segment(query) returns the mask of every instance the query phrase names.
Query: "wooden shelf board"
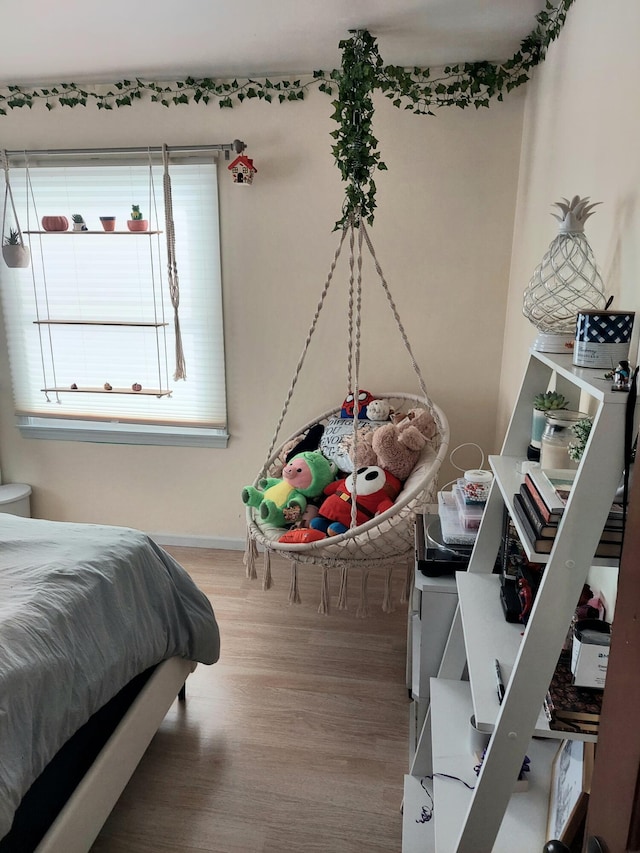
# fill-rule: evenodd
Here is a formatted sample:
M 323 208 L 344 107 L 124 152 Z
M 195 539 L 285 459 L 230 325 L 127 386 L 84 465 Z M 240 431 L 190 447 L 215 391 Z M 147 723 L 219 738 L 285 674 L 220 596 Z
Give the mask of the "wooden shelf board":
M 108 231 L 100 230 L 74 231 L 72 230 L 50 231 L 42 230 L 29 230 L 22 233 L 32 235 L 71 235 L 75 236 L 90 235 L 135 235 L 133 236 L 155 235 L 165 233 L 160 230 L 137 231 L 121 230 Z
M 435 849 L 440 853 L 453 852 L 472 794 L 457 778 L 473 786 L 478 782 L 474 767 L 476 762 L 470 751 L 468 739 L 469 719 L 474 710 L 468 682 L 433 679 L 431 686 L 433 762 L 435 774 L 447 774 L 457 779 L 434 777 L 434 793 Z M 528 775 L 529 787 L 527 791 L 512 795 L 493 849 L 493 853 L 511 853 L 514 849 L 530 851 L 541 850 L 545 842 L 550 782 L 551 765 L 559 747 L 558 740 L 534 739 L 530 743 L 527 753 L 531 760 L 531 770 Z
M 494 660 L 499 660 L 506 687 L 521 643 L 524 625 L 506 622 L 499 599 L 500 582 L 499 575 L 461 572 L 457 574 L 458 592 L 464 630 L 467 659 L 474 711 L 478 725 L 486 730 L 493 730 L 500 707 L 497 699 Z M 559 740 L 569 737 L 566 732 L 550 730 L 542 707 L 534 731 L 535 736 Z M 572 734 L 571 738 L 588 741 L 597 741 L 596 735 Z
M 53 393 L 69 393 L 76 394 L 83 393 L 121 395 L 126 394 L 130 395 L 162 397 L 171 395 L 171 392 L 167 390 L 151 389 L 143 389 L 139 391 L 135 391 L 130 388 L 114 388 L 110 390 L 106 390 L 101 387 L 80 387 L 76 389 L 72 389 L 68 387 L 49 387 L 40 389 L 42 392 Z
M 155 328 L 168 326 L 169 324 L 164 322 L 143 321 L 145 322 L 105 320 L 52 320 L 36 320 L 32 322 L 37 325 L 70 325 L 93 326 L 105 326 Z

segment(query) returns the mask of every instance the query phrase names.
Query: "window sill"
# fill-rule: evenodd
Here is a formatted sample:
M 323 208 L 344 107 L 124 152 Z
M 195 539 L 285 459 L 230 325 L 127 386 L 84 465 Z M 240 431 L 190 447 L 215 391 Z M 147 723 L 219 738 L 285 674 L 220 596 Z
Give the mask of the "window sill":
M 25 438 L 34 439 L 71 441 L 116 444 L 170 446 L 183 446 L 217 448 L 226 448 L 229 437 L 225 430 L 213 429 L 89 422 L 28 417 L 22 416 L 17 418 L 17 425 L 21 435 Z

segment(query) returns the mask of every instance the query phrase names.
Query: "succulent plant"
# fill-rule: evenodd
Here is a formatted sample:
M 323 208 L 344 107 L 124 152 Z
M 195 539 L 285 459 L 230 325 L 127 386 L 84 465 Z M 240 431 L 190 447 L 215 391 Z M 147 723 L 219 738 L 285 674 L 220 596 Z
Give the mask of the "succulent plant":
M 73 214 L 72 217 L 73 222 L 79 224 L 84 222 L 83 216 L 80 214 Z
M 543 411 L 561 410 L 567 408 L 568 402 L 564 396 L 560 393 L 555 391 L 546 391 L 546 392 L 538 394 L 534 397 L 533 405 L 536 410 Z
M 5 245 L 20 245 L 22 244 L 20 232 L 15 229 L 10 229 L 9 233 L 10 234 L 4 237 L 4 241 Z
M 133 220 L 142 220 L 143 216 L 140 210 L 139 205 L 132 205 L 132 209 L 131 218 Z

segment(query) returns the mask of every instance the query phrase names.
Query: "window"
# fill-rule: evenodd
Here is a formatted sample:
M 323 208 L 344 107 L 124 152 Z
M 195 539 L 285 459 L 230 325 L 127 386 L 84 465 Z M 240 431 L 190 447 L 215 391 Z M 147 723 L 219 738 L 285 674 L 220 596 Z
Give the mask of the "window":
M 21 433 L 33 437 L 138 443 L 226 445 L 226 406 L 216 164 L 209 153 L 208 158 L 172 160 L 169 168 L 179 289 L 178 315 L 186 368 L 187 380 L 174 380 L 176 331 L 174 311 L 169 292 L 162 164 L 146 154 L 138 158 L 36 156 L 9 171 L 19 222 L 31 249 L 31 265 L 25 269 L 10 269 L 3 264 L 0 279 L 16 412 Z M 74 212 L 83 215 L 87 232 L 41 232 L 42 216 L 66 216 L 70 224 Z M 125 225 L 135 203 L 149 222 L 149 232 L 130 233 Z M 117 216 L 115 233 L 102 231 L 100 216 Z M 5 231 L 13 224 L 8 210 Z

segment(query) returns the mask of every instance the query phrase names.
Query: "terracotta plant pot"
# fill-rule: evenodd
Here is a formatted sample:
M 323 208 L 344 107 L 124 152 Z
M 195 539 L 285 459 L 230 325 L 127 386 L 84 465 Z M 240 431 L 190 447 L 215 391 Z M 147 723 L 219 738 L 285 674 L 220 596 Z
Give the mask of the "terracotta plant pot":
M 69 227 L 69 222 L 66 216 L 44 216 L 42 219 L 42 226 L 44 231 L 66 231 Z
M 8 267 L 13 268 L 25 268 L 29 266 L 30 260 L 30 250 L 28 246 L 11 244 L 2 246 L 2 252 L 3 258 Z
M 101 216 L 100 219 L 104 231 L 114 231 L 116 224 L 116 216 Z
M 148 220 L 143 219 L 139 220 L 127 220 L 127 226 L 129 230 L 137 232 L 142 231 L 148 231 Z

